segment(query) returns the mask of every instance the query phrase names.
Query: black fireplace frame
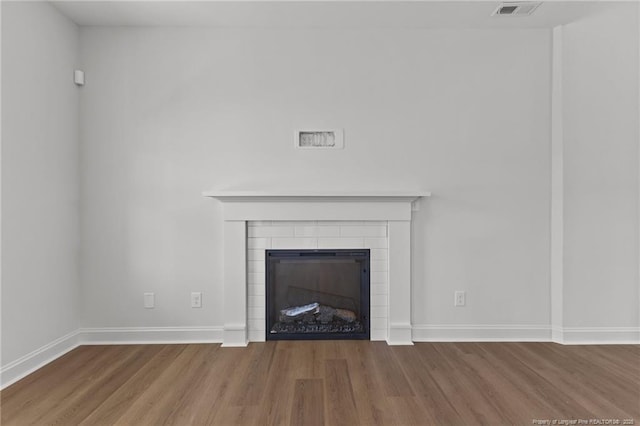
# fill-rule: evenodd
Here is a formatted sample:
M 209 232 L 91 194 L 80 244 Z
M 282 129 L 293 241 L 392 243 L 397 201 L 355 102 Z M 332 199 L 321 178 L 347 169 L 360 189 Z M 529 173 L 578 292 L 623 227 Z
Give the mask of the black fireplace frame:
M 265 316 L 266 328 L 265 332 L 267 341 L 274 340 L 370 340 L 370 249 L 266 249 L 265 254 L 265 268 L 266 274 L 265 291 L 266 297 Z M 353 259 L 360 263 L 360 307 L 361 319 L 365 332 L 353 333 L 326 332 L 320 333 L 271 333 L 273 325 L 270 310 L 273 289 L 272 282 L 272 260 L 290 258 L 326 259 L 330 257 Z

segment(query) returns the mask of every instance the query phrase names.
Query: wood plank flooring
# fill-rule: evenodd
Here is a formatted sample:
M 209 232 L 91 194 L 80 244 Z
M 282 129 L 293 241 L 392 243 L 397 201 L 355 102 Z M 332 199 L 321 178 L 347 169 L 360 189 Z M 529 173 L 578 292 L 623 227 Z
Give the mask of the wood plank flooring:
M 640 346 L 564 346 L 551 343 L 418 343 L 414 346 L 392 347 L 383 342 L 355 341 L 281 341 L 251 344 L 246 348 L 221 348 L 219 344 L 185 345 L 81 346 L 1 392 L 1 425 L 206 425 L 477 425 L 535 424 L 535 420 L 583 420 L 589 422 L 613 420 L 629 424 L 640 424 Z

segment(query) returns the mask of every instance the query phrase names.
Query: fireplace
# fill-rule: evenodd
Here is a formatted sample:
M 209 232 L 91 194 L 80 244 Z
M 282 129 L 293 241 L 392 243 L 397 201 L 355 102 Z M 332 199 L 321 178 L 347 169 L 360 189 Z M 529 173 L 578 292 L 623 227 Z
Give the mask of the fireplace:
M 204 196 L 218 199 L 223 227 L 223 312 L 223 346 L 246 346 L 249 341 L 265 341 L 267 334 L 265 312 L 266 293 L 265 250 L 276 249 L 316 249 L 345 248 L 363 250 L 370 249 L 371 272 L 370 309 L 370 340 L 384 340 L 393 345 L 412 345 L 411 300 L 411 226 L 412 210 L 420 209 L 420 198 L 429 196 L 429 192 L 400 190 L 396 191 L 350 192 L 331 193 L 306 190 L 302 191 L 274 192 L 218 190 L 205 192 Z M 384 232 L 380 235 L 380 225 Z
M 312 249 L 310 250 L 266 250 L 265 256 L 266 268 L 266 340 L 327 339 L 370 339 L 370 249 Z

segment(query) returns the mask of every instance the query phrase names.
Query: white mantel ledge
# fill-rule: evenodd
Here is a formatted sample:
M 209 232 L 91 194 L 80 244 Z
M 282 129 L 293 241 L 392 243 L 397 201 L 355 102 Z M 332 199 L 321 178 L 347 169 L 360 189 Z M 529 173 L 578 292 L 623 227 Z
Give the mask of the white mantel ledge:
M 222 201 L 285 201 L 289 200 L 326 201 L 341 200 L 382 201 L 386 200 L 395 201 L 414 201 L 422 197 L 427 197 L 432 196 L 430 192 L 420 190 L 410 191 L 399 190 L 395 191 L 382 190 L 378 191 L 328 191 L 306 190 L 276 191 L 221 190 L 203 191 L 203 197 L 208 197 L 215 198 Z
M 420 191 L 355 191 L 351 192 L 339 191 L 267 191 L 241 191 L 217 190 L 204 192 L 203 196 L 217 199 L 222 203 L 224 221 L 247 221 L 285 220 L 290 221 L 321 220 L 329 221 L 336 220 L 378 221 L 399 220 L 410 220 L 412 211 L 419 210 L 419 199 L 430 196 L 430 192 Z

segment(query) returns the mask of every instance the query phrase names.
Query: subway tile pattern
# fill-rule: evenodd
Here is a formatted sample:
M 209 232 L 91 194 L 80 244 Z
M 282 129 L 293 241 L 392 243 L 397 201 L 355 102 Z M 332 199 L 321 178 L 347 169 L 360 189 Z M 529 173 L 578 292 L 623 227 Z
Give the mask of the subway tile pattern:
M 281 221 L 249 221 L 247 225 L 247 282 L 248 333 L 250 341 L 265 341 L 265 249 L 317 249 L 367 248 L 371 250 L 370 264 L 371 276 L 371 340 L 385 340 L 387 336 L 388 320 L 388 252 L 387 221 L 301 221 L 297 222 Z

